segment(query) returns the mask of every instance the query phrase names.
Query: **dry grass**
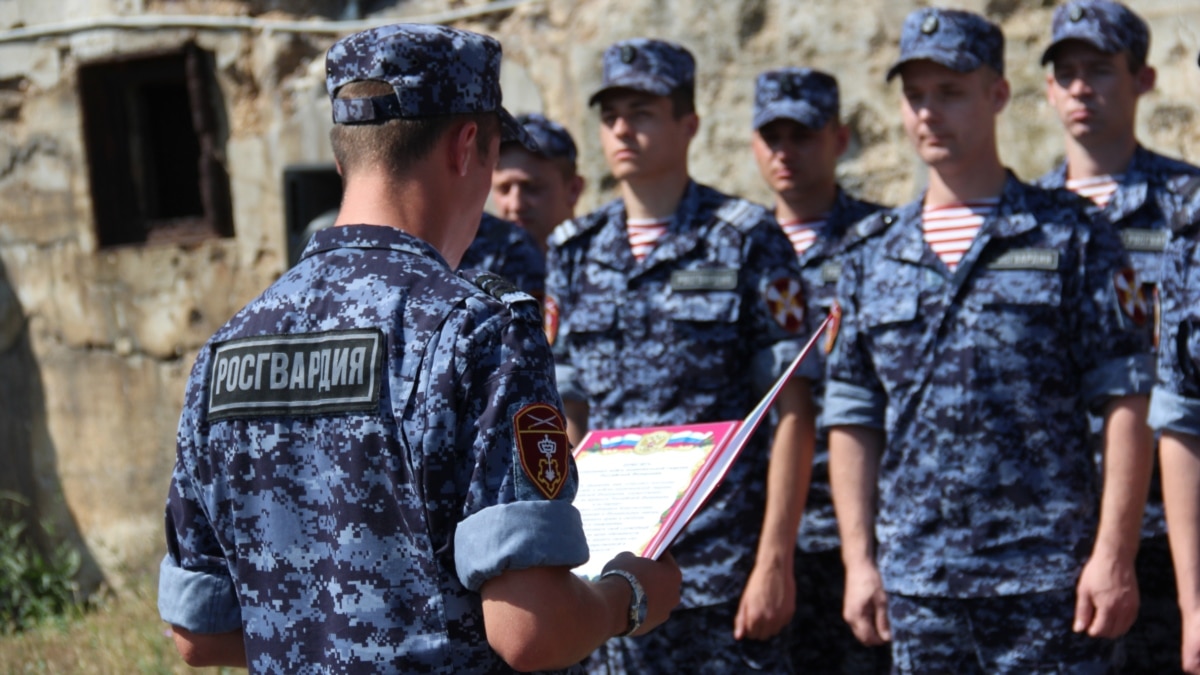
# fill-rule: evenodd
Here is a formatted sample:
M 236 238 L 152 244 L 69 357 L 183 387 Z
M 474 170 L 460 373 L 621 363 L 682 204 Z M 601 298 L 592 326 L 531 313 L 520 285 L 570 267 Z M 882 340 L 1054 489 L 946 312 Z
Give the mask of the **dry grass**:
M 193 669 L 186 666 L 176 653 L 171 638 L 165 634 L 165 626 L 158 617 L 152 578 L 118 595 L 103 600 L 96 609 L 78 617 L 64 617 L 16 635 L 0 636 L 0 673 L 11 674 L 43 673 L 80 675 L 175 674 L 212 675 L 241 672 L 234 669 Z

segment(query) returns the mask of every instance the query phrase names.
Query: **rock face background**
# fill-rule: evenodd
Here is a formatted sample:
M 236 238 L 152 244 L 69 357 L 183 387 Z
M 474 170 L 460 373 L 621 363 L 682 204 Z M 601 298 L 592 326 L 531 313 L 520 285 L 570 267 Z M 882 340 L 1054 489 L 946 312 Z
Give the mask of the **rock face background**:
M 506 46 L 505 101 L 513 112 L 542 111 L 575 131 L 587 186 L 583 209 L 611 198 L 611 183 L 598 148 L 596 117 L 585 101 L 599 81 L 599 55 L 611 41 L 652 35 L 682 42 L 697 55 L 701 131 L 691 151 L 695 178 L 761 201 L 767 198 L 748 149 L 754 75 L 767 68 L 801 64 L 831 71 L 841 80 L 843 112 L 854 138 L 839 171 L 848 188 L 890 204 L 910 199 L 925 179 L 899 128 L 897 91 L 883 82 L 906 13 L 926 3 L 909 0 L 866 0 L 850 4 L 828 0 L 549 0 L 491 3 L 474 0 L 9 0 L 0 4 L 0 467 L 0 489 L 23 495 L 38 516 L 87 552 L 87 580 L 115 583 L 154 568 L 162 554 L 162 507 L 174 456 L 174 439 L 183 387 L 196 351 L 219 325 L 281 273 L 288 259 L 282 175 L 288 165 L 332 162 L 327 143 L 329 111 L 323 84 L 323 52 L 350 25 L 326 23 L 324 32 L 299 32 L 275 22 L 446 18 L 448 11 L 464 17 L 453 23 L 497 36 Z M 235 236 L 192 243 L 99 247 L 93 215 L 78 80 L 79 68 L 90 61 L 178 47 L 191 40 L 214 55 L 226 142 L 219 154 L 230 177 Z M 1001 119 L 1002 158 L 1023 178 L 1036 177 L 1061 158 L 1060 131 L 1043 97 L 1044 70 L 1037 63 L 1049 35 L 1051 0 L 962 0 L 957 4 L 1000 22 L 1007 35 L 1007 66 L 1015 95 Z M 1151 63 L 1159 69 L 1158 88 L 1143 99 L 1139 114 L 1139 137 L 1152 150 L 1200 161 L 1200 127 L 1195 124 L 1200 96 L 1200 0 L 1130 0 L 1152 27 Z M 188 16 L 226 17 L 226 27 L 114 27 L 112 19 L 173 20 Z M 30 36 L 27 31 L 50 28 L 50 35 Z

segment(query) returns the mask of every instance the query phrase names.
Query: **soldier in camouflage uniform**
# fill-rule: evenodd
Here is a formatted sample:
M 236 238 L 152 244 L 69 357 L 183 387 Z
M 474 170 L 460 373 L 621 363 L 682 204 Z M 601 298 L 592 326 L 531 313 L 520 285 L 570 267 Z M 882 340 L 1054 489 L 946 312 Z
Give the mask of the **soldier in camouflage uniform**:
M 500 158 L 493 180 L 491 198 L 499 215 L 517 223 L 532 234 L 541 250 L 546 250 L 548 237 L 555 227 L 574 216 L 575 206 L 585 186 L 585 180 L 577 172 L 577 148 L 569 132 L 561 125 L 537 113 L 518 115 L 517 120 L 538 145 L 537 151 L 530 151 L 517 143 L 502 144 Z
M 1173 231 L 1164 254 L 1164 263 L 1160 284 L 1161 310 L 1161 339 L 1158 354 L 1157 382 L 1152 395 L 1149 421 L 1153 429 L 1161 433 L 1159 450 L 1162 469 L 1162 488 L 1178 590 L 1178 606 L 1182 615 L 1182 644 L 1178 652 L 1183 670 L 1193 675 L 1200 675 L 1200 500 L 1196 499 L 1200 491 L 1200 178 L 1193 177 L 1179 185 L 1183 206 L 1175 212 L 1171 225 Z
M 679 573 L 673 563 L 619 555 L 598 582 L 586 582 L 568 571 L 589 557 L 578 513 L 571 504 L 576 479 L 536 301 L 493 274 L 456 275 L 452 270 L 476 231 L 502 135 L 530 142 L 500 104 L 498 43 L 487 37 L 439 26 L 400 24 L 357 33 L 336 43 L 327 54 L 327 84 L 333 103 L 333 150 L 345 178 L 343 206 L 335 226 L 316 233 L 297 265 L 236 315 L 201 349 L 188 384 L 179 430 L 177 460 L 166 508 L 167 555 L 161 567 L 159 607 L 187 661 L 194 665 L 242 664 L 260 673 L 376 672 L 494 673 L 570 667 L 615 633 L 647 630 L 665 619 L 678 598 Z
M 658 40 L 634 39 L 612 44 L 603 55 L 603 86 L 590 100 L 600 106 L 601 144 L 622 196 L 588 215 L 562 224 L 551 236 L 544 317 L 555 355 L 558 384 L 575 430 L 670 425 L 742 419 L 798 352 L 806 318 L 800 294 L 799 272 L 790 243 L 765 209 L 691 181 L 687 168 L 687 149 L 700 123 L 693 107 L 694 59 L 683 46 Z M 589 660 L 588 668 L 595 673 L 672 673 L 791 672 L 783 636 L 795 593 L 791 561 L 811 456 L 805 456 L 798 427 L 808 380 L 795 379 L 784 390 L 768 479 L 768 433 L 760 433 L 733 467 L 725 481 L 672 547 L 684 575 L 682 606 L 665 627 L 644 638 L 613 640 Z
M 542 249 L 532 235 L 519 225 L 485 213 L 482 217 L 477 235 L 463 256 L 458 269 L 484 271 L 496 274 L 513 283 L 518 289 L 540 300 L 544 293 L 545 259 Z
M 1066 161 L 1038 181 L 1042 187 L 1065 188 L 1089 196 L 1118 230 L 1137 275 L 1152 303 L 1143 326 L 1148 333 L 1156 331 L 1157 286 L 1162 268 L 1162 254 L 1177 199 L 1171 183 L 1200 172 L 1199 168 L 1147 150 L 1138 143 L 1135 130 L 1137 104 L 1142 94 L 1153 90 L 1156 73 L 1146 62 L 1150 39 L 1147 23 L 1123 5 L 1109 0 L 1074 0 L 1055 9 L 1051 43 L 1042 56 L 1042 63 L 1052 63 L 1052 71 L 1046 75 L 1047 96 L 1065 129 Z M 1165 673 L 1177 668 L 1180 627 L 1162 504 L 1160 480 L 1156 472 L 1151 485 L 1136 564 L 1141 601 L 1138 618 L 1115 652 L 1114 664 L 1121 673 Z M 1102 420 L 1093 415 L 1092 429 L 1098 438 L 1102 432 Z
M 791 240 L 800 265 L 804 297 L 814 321 L 824 320 L 834 303 L 841 252 L 853 238 L 852 224 L 880 209 L 879 205 L 854 198 L 839 186 L 834 170 L 849 141 L 849 128 L 840 123 L 838 82 L 830 74 L 805 68 L 784 68 L 761 73 L 756 80 L 752 146 L 761 174 L 775 196 L 774 216 Z M 824 378 L 810 382 L 815 418 L 805 425 L 815 429 L 813 461 L 809 493 L 797 541 L 795 571 L 797 596 L 791 630 L 792 663 L 800 671 L 853 674 L 886 673 L 890 668 L 889 651 L 883 647 L 867 647 L 858 642 L 841 616 L 844 576 L 828 479 L 827 433 L 818 426 Z M 818 377 L 824 374 L 823 351 L 808 357 L 819 362 Z
M 892 642 L 893 667 L 900 673 L 997 673 L 1104 672 L 1113 642 L 1133 621 L 1137 608 L 1133 560 L 1150 465 L 1144 427 L 1150 371 L 1149 345 L 1134 321 L 1142 296 L 1115 290 L 1132 273 L 1115 231 L 1103 219 L 1091 223 L 1081 199 L 1069 193 L 1045 191 L 1021 183 L 999 163 L 994 122 L 1010 96 L 1003 74 L 1003 37 L 997 27 L 974 13 L 924 8 L 909 15 L 902 30 L 900 58 L 887 75 L 902 77 L 904 128 L 929 172 L 929 185 L 920 200 L 866 219 L 843 261 L 838 293 L 841 322 L 828 358 L 824 422 L 830 426 L 830 472 L 846 571 L 845 617 L 864 643 Z M 1106 410 L 1106 461 L 1111 468 L 1101 492 L 1089 448 L 1085 411 Z M 946 246 L 946 211 L 955 211 L 962 249 Z

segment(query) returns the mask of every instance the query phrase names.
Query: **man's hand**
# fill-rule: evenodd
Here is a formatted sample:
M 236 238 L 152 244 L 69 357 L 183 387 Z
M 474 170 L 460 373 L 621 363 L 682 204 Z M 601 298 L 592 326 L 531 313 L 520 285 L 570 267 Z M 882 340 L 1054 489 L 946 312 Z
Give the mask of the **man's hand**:
M 1181 669 L 1190 675 L 1200 675 L 1200 609 L 1191 611 L 1182 611 Z
M 890 627 L 886 612 L 887 608 L 887 600 L 878 570 L 873 563 L 862 563 L 846 569 L 846 580 L 843 613 L 844 620 L 848 623 L 856 638 L 866 646 L 879 646 L 891 640 Z
M 791 568 L 785 570 L 775 564 L 761 565 L 756 564 L 744 590 L 735 619 L 734 639 L 766 640 L 778 634 L 788 623 L 794 614 L 796 593 L 794 573 Z
M 1139 595 L 1132 557 L 1120 557 L 1096 552 L 1084 567 L 1077 585 L 1077 598 L 1073 631 L 1086 632 L 1090 637 L 1111 639 L 1119 637 L 1129 630 L 1137 616 L 1139 605 Z
M 628 552 L 622 552 L 605 565 L 604 570 L 621 569 L 634 574 L 642 585 L 647 598 L 647 615 L 641 626 L 633 635 L 638 636 L 646 634 L 667 620 L 671 612 L 680 603 L 681 571 L 670 552 L 665 552 L 657 561 L 636 556 Z

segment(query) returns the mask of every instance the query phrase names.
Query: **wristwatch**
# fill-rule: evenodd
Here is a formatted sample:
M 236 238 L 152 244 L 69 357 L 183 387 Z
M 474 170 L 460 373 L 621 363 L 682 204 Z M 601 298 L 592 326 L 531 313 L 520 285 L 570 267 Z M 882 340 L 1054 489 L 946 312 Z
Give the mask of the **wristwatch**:
M 601 579 L 615 575 L 623 578 L 632 586 L 632 594 L 628 614 L 628 627 L 625 632 L 618 634 L 619 637 L 629 636 L 640 628 L 647 615 L 647 599 L 644 589 L 634 574 L 622 569 L 613 569 L 602 573 Z

